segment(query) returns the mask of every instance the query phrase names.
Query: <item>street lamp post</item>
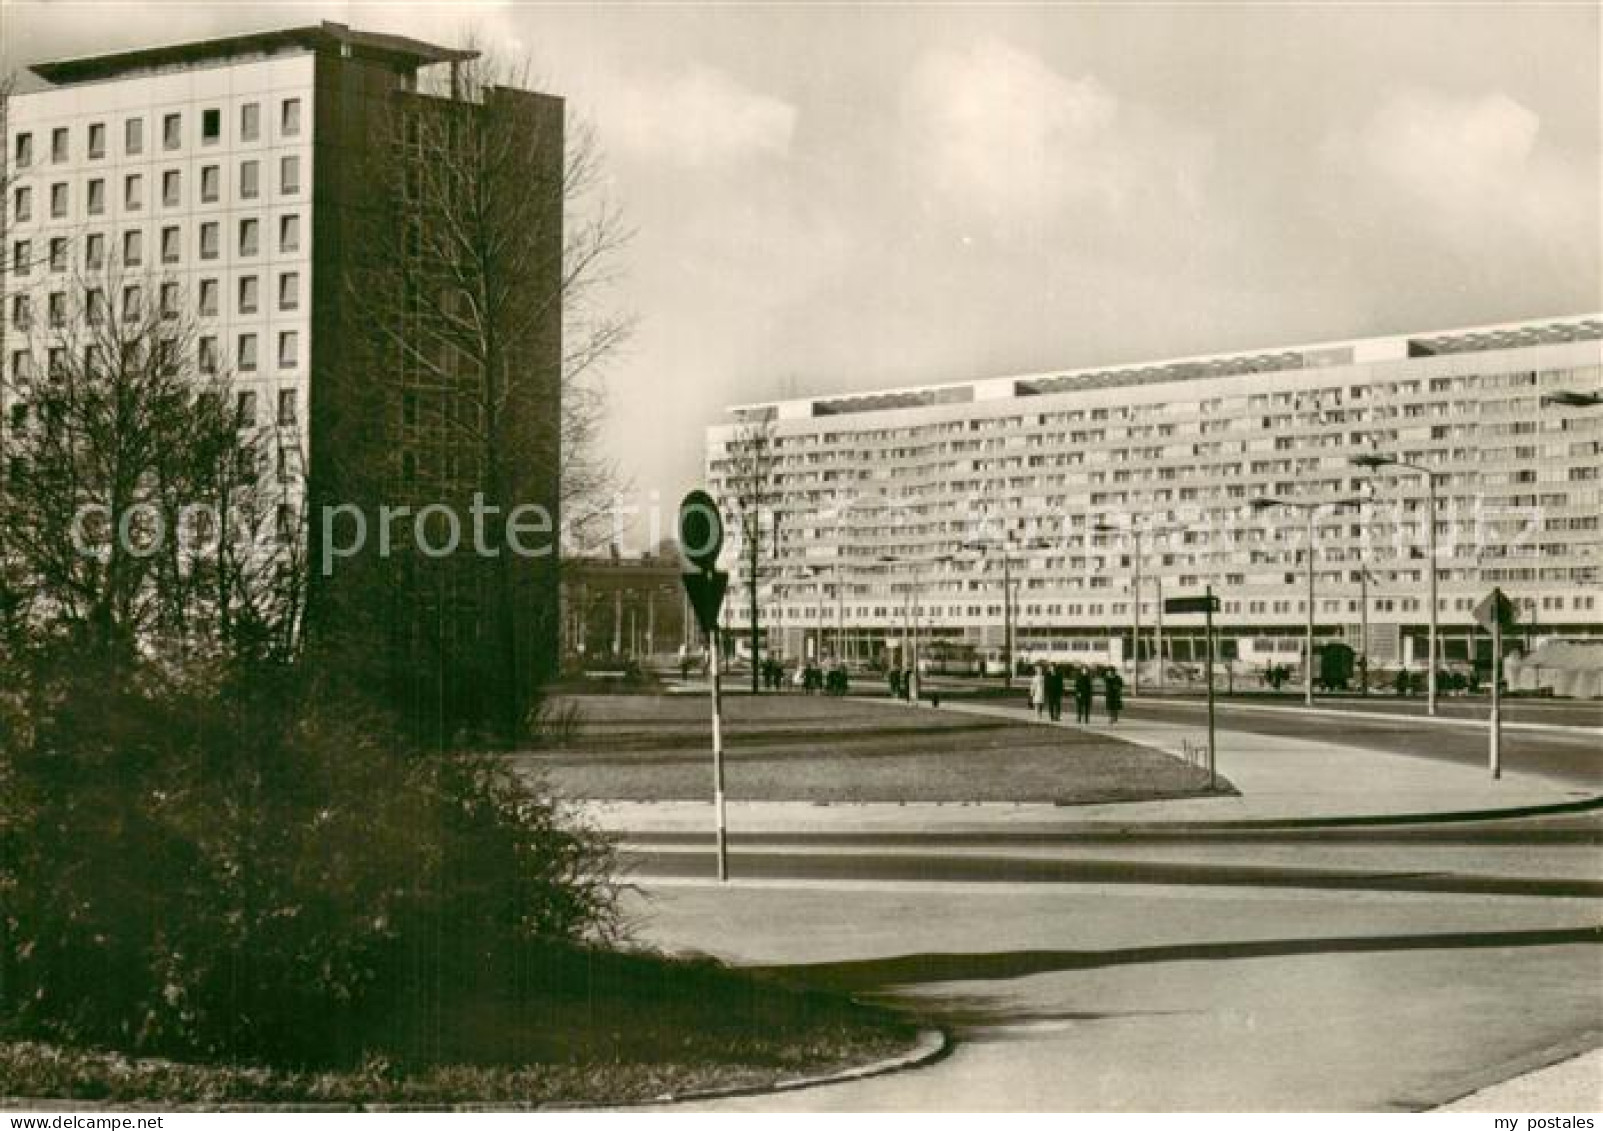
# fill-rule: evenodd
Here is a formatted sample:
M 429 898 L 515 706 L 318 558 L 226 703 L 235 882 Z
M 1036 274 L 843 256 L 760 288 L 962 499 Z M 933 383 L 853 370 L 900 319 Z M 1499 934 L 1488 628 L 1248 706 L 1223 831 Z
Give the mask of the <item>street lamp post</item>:
M 918 669 L 918 620 L 921 610 L 917 594 L 918 588 L 917 567 L 951 561 L 953 555 L 949 553 L 922 558 L 914 558 L 897 555 L 880 555 L 877 560 L 886 565 L 906 565 L 915 567 L 914 575 L 906 587 L 907 598 L 904 607 L 904 642 L 907 652 L 906 660 L 916 680 Z
M 1140 676 L 1139 659 L 1141 627 L 1140 611 L 1141 603 L 1141 565 L 1142 557 L 1141 542 L 1142 532 L 1132 519 L 1129 530 L 1132 537 L 1133 547 L 1133 579 L 1132 606 L 1133 610 L 1132 633 L 1132 674 L 1131 695 L 1140 695 Z M 1100 522 L 1091 528 L 1098 533 L 1119 533 L 1121 528 Z
M 1361 506 L 1367 500 L 1351 498 L 1325 502 L 1290 500 L 1270 497 L 1252 499 L 1250 505 L 1254 510 L 1261 511 L 1276 507 L 1287 507 L 1301 510 L 1305 514 L 1307 525 L 1305 554 L 1307 563 L 1306 576 L 1306 605 L 1304 695 L 1305 706 L 1314 706 L 1313 681 L 1315 626 L 1315 521 L 1318 510 L 1324 506 Z
M 1015 550 L 1048 548 L 1049 543 L 1043 539 L 1034 539 L 1024 542 L 1015 542 L 1005 535 L 1000 540 L 988 541 L 976 541 L 964 543 L 964 548 L 977 551 L 986 556 L 991 548 L 1000 548 L 1003 572 L 1004 688 L 1011 689 L 1015 655 L 1014 585 L 1011 575 L 1011 564 Z
M 1428 690 L 1427 713 L 1435 717 L 1438 707 L 1438 678 L 1437 674 L 1438 638 L 1438 565 L 1436 536 L 1437 514 L 1437 473 L 1431 469 L 1388 456 L 1371 454 L 1353 457 L 1352 464 L 1373 471 L 1386 466 L 1412 471 L 1425 477 L 1428 490 L 1428 533 L 1427 552 L 1429 560 L 1429 589 Z

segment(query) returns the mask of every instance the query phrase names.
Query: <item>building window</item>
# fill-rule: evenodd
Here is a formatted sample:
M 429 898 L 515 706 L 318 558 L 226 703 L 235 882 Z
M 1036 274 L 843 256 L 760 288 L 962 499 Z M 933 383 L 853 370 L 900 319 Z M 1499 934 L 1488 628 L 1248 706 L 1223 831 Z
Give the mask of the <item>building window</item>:
M 177 263 L 180 258 L 180 243 L 181 235 L 180 228 L 176 226 L 170 226 L 162 228 L 161 235 L 161 260 L 163 264 L 170 264 Z
M 218 200 L 220 195 L 220 167 L 216 165 L 203 166 L 201 173 L 201 202 L 214 202 Z
M 11 371 L 17 383 L 26 383 L 33 377 L 33 361 L 31 352 L 27 350 L 16 350 L 12 352 L 11 363 Z
M 258 293 L 258 279 L 254 276 L 245 276 L 239 279 L 238 302 L 239 313 L 253 313 L 257 311 L 259 298 Z
M 86 238 L 85 249 L 85 266 L 90 269 L 99 269 L 103 267 L 105 262 L 105 236 L 102 232 L 90 233 Z
M 49 249 L 49 267 L 52 272 L 64 272 L 68 265 L 68 240 L 64 237 L 51 238 Z
M 217 108 L 207 108 L 202 110 L 202 128 L 201 135 L 203 144 L 214 144 L 219 140 L 221 128 L 221 111 Z
M 203 316 L 216 316 L 219 308 L 219 294 L 220 286 L 217 278 L 205 278 L 199 281 L 198 294 L 198 301 L 199 313 Z
M 283 389 L 278 392 L 278 405 L 277 422 L 281 425 L 292 425 L 296 423 L 297 405 L 297 395 L 294 389 Z
M 241 141 L 253 141 L 258 139 L 260 126 L 260 109 L 258 103 L 251 102 L 241 105 L 240 128 Z
M 292 311 L 298 309 L 298 272 L 285 272 L 279 275 L 279 310 L 284 311 Z
M 281 134 L 286 137 L 298 136 L 300 132 L 300 120 L 301 102 L 299 98 L 289 98 L 282 101 L 281 114 Z
M 124 209 L 130 211 L 136 211 L 142 209 L 142 176 L 138 174 L 130 174 L 125 177 L 125 194 Z
M 129 155 L 136 155 L 143 152 L 143 118 L 131 118 L 125 120 L 125 153 Z
M 251 160 L 241 162 L 240 169 L 240 196 L 244 199 L 256 199 L 259 194 L 259 162 Z
M 182 118 L 180 113 L 168 113 L 163 120 L 163 148 L 167 150 L 175 150 L 181 147 Z
M 142 302 L 142 292 L 139 285 L 134 284 L 123 287 L 122 299 L 123 321 L 129 323 L 137 322 L 140 318 Z
M 257 401 L 257 392 L 247 390 L 237 393 L 236 410 L 236 415 L 239 425 L 245 427 L 250 427 L 256 425 Z
M 104 123 L 91 123 L 88 128 L 88 158 L 93 159 L 99 159 L 105 156 L 106 128 Z
M 253 333 L 243 333 L 238 337 L 237 364 L 241 371 L 252 372 L 257 369 L 257 335 Z
M 258 253 L 259 245 L 259 220 L 252 218 L 241 219 L 239 226 L 239 255 L 244 256 L 253 256 Z
M 218 358 L 217 339 L 213 336 L 203 336 L 198 339 L 198 365 L 201 373 L 210 375 L 216 373 L 218 368 Z
M 26 168 L 31 166 L 33 157 L 32 133 L 22 132 L 16 135 L 14 154 L 14 163 L 17 168 Z
M 30 296 L 26 294 L 19 294 L 12 297 L 11 308 L 11 325 L 20 330 L 25 330 L 31 328 L 31 305 Z
M 298 156 L 287 156 L 280 159 L 280 190 L 282 195 L 290 195 L 300 192 L 300 180 L 299 176 L 300 168 Z
M 163 207 L 178 207 L 181 202 L 181 173 L 175 169 L 163 172 L 162 185 Z
M 25 240 L 20 240 L 13 243 L 12 260 L 11 268 L 15 275 L 24 276 L 30 272 L 32 254 L 31 241 Z
M 142 230 L 134 229 L 124 233 L 122 260 L 124 266 L 133 267 L 142 265 Z
M 294 331 L 281 331 L 278 337 L 278 367 L 283 368 L 292 368 L 297 364 L 298 346 L 298 333 Z
M 87 209 L 89 215 L 100 215 L 104 213 L 105 205 L 105 183 L 103 178 L 94 178 L 87 183 Z
M 178 317 L 180 306 L 180 284 L 173 282 L 161 284 L 160 293 L 160 313 L 162 318 L 170 320 Z
M 65 292 L 53 292 L 48 295 L 47 306 L 47 315 L 50 327 L 59 328 L 65 324 L 67 309 Z
M 13 193 L 13 209 L 14 219 L 19 222 L 25 222 L 31 220 L 31 199 L 32 193 L 31 188 L 24 186 L 15 189 Z
M 200 227 L 200 255 L 203 260 L 216 259 L 219 253 L 219 232 L 220 228 L 218 222 L 205 222 Z
M 280 217 L 279 250 L 283 252 L 289 252 L 298 250 L 300 245 L 300 228 L 298 215 L 290 214 Z
M 68 187 L 66 183 L 56 183 L 51 186 L 50 195 L 50 211 L 52 218 L 63 218 L 67 216 L 69 199 L 68 192 Z
M 59 127 L 52 130 L 52 163 L 65 163 L 69 156 L 69 130 L 65 127 Z

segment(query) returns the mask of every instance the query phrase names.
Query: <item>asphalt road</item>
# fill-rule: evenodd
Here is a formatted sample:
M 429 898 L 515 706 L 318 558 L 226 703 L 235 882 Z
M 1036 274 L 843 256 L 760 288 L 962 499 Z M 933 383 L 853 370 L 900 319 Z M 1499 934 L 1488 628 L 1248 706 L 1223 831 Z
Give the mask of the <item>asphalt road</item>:
M 1392 1110 L 1426 1109 L 1603 1041 L 1603 817 L 1580 816 L 1372 829 L 1189 830 L 986 832 L 941 836 L 777 833 L 732 844 L 732 886 L 712 884 L 709 847 L 684 836 L 629 837 L 647 941 L 670 949 L 708 952 L 800 980 L 900 1003 L 955 1034 L 954 1055 L 924 1070 L 841 1086 L 712 1105 L 753 1110 Z M 1586 1110 L 1603 1106 L 1601 1086 Z
M 1381 710 L 1398 715 L 1395 720 L 1355 717 L 1336 719 L 1328 715 L 1302 715 L 1295 705 L 1271 711 L 1253 709 L 1256 704 L 1226 701 L 1216 704 L 1216 722 L 1222 728 L 1261 734 L 1306 738 L 1339 728 L 1339 741 L 1349 745 L 1478 766 L 1486 763 L 1488 744 L 1487 728 L 1433 723 L 1396 704 Z M 1501 757 L 1506 770 L 1536 773 L 1603 791 L 1603 735 L 1504 728 Z M 1127 701 L 1126 714 L 1133 719 L 1195 724 L 1206 710 L 1205 702 L 1161 703 L 1138 699 Z M 1596 708 L 1581 709 L 1575 704 L 1542 708 L 1528 703 L 1512 720 L 1567 726 L 1600 726 Z M 1458 704 L 1442 705 L 1447 713 L 1472 718 L 1485 716 L 1485 706 Z M 1320 703 L 1317 709 L 1362 712 L 1372 708 L 1347 702 Z

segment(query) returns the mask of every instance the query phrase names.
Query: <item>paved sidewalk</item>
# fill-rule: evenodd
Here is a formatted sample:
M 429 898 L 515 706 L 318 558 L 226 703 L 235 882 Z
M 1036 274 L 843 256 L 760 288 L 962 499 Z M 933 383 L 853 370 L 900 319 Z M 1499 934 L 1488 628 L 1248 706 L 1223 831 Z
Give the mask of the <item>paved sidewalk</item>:
M 1594 1050 L 1487 1087 L 1434 1111 L 1452 1113 L 1582 1113 L 1603 1111 L 1603 1048 Z
M 1526 773 L 1507 772 L 1495 781 L 1486 769 L 1342 745 L 1338 726 L 1330 725 L 1331 739 L 1299 739 L 1226 730 L 1217 731 L 1217 772 L 1235 786 L 1240 795 L 1074 806 L 993 803 L 821 804 L 798 802 L 729 802 L 728 821 L 732 836 L 744 832 L 1016 831 L 1071 826 L 1314 820 L 1478 812 L 1554 805 L 1588 799 L 1589 794 L 1566 783 Z M 583 807 L 602 828 L 622 832 L 704 832 L 712 825 L 708 802 L 587 802 Z M 1114 725 L 1098 720 L 1090 728 L 1194 762 L 1206 738 L 1204 726 L 1126 720 Z M 899 711 L 944 710 L 1033 722 L 1017 708 L 987 704 L 946 702 L 938 709 L 866 697 L 860 701 L 880 704 L 889 716 Z M 741 756 L 737 745 L 725 753 L 732 760 Z M 1077 724 L 1040 722 L 1035 725 L 1073 727 Z

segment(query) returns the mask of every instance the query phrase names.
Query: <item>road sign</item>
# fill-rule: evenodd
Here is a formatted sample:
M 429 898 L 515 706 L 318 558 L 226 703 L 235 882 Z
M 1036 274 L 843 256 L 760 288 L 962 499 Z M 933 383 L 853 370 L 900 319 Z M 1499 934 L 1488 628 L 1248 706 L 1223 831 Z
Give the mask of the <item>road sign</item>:
M 704 571 L 714 569 L 724 538 L 723 524 L 716 502 L 704 490 L 693 490 L 686 495 L 680 505 L 678 526 L 681 549 L 689 561 Z
M 1171 614 L 1211 613 L 1220 611 L 1219 597 L 1211 594 L 1206 595 L 1170 598 L 1164 600 L 1164 613 Z
M 708 570 L 697 572 L 682 573 L 682 582 L 695 613 L 699 625 L 704 632 L 711 633 L 717 626 L 728 583 L 728 574 L 722 571 Z
M 1492 630 L 1499 627 L 1506 628 L 1512 626 L 1515 620 L 1515 612 L 1513 604 L 1502 592 L 1500 588 L 1494 588 L 1473 610 L 1474 619 L 1485 629 Z

